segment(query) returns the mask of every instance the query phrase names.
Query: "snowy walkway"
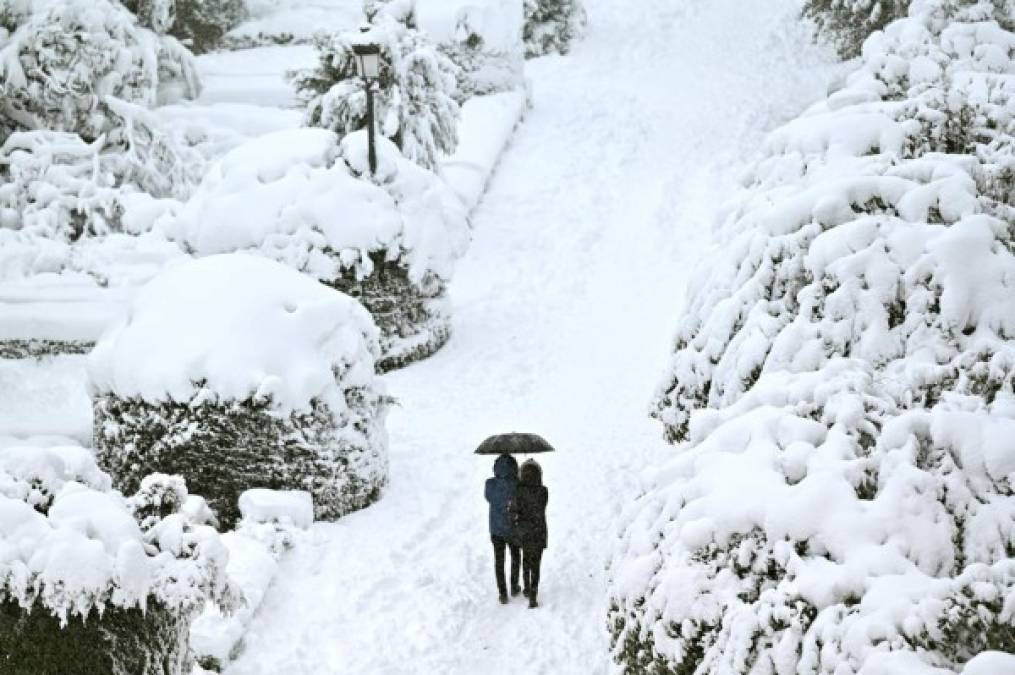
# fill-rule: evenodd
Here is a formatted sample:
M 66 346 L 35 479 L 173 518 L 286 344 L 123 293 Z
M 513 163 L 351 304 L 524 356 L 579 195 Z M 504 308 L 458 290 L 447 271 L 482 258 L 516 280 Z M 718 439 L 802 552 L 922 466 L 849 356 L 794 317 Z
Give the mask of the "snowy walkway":
M 332 524 L 315 525 L 314 540 L 287 559 L 248 636 L 246 653 L 227 671 L 229 675 L 552 673 L 586 675 L 608 671 L 604 566 L 611 547 L 612 517 L 636 492 L 637 471 L 655 454 L 670 451 L 659 440 L 661 429 L 646 417 L 647 402 L 663 368 L 689 268 L 704 254 L 703 231 L 716 206 L 728 193 L 744 154 L 756 147 L 764 131 L 824 92 L 822 61 L 799 33 L 793 0 L 644 0 L 588 0 L 592 25 L 587 39 L 568 56 L 529 63 L 536 104 L 504 159 L 474 219 L 475 240 L 454 281 L 455 333 L 449 345 L 432 359 L 386 377 L 391 391 L 402 403 L 391 415 L 391 483 L 381 503 Z M 496 603 L 482 486 L 492 463 L 469 453 L 488 433 L 526 429 L 544 434 L 560 451 L 543 462 L 549 491 L 550 547 L 545 557 L 540 610 L 528 611 L 519 598 L 504 608 Z

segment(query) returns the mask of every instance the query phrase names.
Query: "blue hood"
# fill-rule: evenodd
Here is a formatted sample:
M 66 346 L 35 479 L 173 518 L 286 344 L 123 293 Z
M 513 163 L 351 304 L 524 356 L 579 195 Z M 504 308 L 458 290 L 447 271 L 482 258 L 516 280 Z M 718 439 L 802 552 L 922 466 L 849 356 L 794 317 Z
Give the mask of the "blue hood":
M 498 457 L 494 463 L 493 471 L 495 477 L 500 478 L 517 479 L 518 473 L 518 465 L 516 459 L 510 455 L 504 454 Z

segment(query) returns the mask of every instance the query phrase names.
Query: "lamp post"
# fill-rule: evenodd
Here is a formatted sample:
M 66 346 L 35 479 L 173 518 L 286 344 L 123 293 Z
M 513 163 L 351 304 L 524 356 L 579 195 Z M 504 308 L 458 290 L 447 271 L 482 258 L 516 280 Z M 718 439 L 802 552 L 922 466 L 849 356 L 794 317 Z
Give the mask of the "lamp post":
M 365 80 L 365 85 L 367 100 L 368 155 L 371 176 L 376 172 L 376 161 L 374 135 L 373 86 L 379 77 L 380 57 L 380 46 L 373 43 L 358 43 L 352 45 L 355 58 L 358 75 Z

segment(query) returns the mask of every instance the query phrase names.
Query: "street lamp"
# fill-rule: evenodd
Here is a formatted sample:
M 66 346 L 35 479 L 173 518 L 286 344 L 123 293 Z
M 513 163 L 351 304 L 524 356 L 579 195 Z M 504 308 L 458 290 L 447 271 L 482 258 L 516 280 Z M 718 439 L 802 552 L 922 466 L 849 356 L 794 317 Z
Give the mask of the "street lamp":
M 351 45 L 355 58 L 358 75 L 365 80 L 365 85 L 367 100 L 368 155 L 369 165 L 372 176 L 376 170 L 376 160 L 374 138 L 373 86 L 379 77 L 380 63 L 380 46 L 373 43 L 359 43 Z

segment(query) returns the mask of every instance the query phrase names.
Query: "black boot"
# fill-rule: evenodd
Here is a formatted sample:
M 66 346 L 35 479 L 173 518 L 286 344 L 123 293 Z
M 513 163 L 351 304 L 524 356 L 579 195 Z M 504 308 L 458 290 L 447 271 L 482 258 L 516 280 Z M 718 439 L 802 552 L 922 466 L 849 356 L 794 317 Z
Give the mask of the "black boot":
M 539 606 L 537 600 L 537 594 L 534 588 L 528 596 L 529 600 L 528 608 L 536 608 Z
M 511 588 L 511 596 L 514 597 L 518 596 L 521 592 L 521 588 L 520 587 L 516 585 Z
M 509 600 L 508 601 L 508 597 L 506 593 L 500 593 L 499 596 L 499 600 L 500 604 L 507 604 Z

